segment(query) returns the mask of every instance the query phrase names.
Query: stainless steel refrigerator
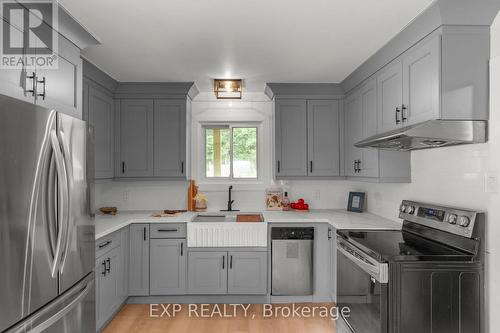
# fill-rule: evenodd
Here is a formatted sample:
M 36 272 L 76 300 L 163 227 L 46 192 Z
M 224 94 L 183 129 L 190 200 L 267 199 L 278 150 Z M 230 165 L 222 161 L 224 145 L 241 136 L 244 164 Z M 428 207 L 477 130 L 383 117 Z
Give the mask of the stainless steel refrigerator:
M 0 332 L 72 332 L 95 332 L 94 248 L 94 223 L 90 209 L 90 189 L 86 169 L 87 153 L 87 126 L 84 121 L 28 103 L 0 95 Z

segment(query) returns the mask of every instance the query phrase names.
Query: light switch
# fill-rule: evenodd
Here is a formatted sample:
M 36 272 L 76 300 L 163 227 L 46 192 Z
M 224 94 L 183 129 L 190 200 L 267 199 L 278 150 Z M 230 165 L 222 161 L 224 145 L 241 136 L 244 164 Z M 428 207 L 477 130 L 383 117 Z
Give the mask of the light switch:
M 499 180 L 498 177 L 498 173 L 494 172 L 496 173 L 489 173 L 485 174 L 485 192 L 488 193 L 498 193 L 498 184 Z
M 123 193 L 123 199 L 126 203 L 127 202 L 130 200 L 131 192 L 129 190 L 125 190 Z

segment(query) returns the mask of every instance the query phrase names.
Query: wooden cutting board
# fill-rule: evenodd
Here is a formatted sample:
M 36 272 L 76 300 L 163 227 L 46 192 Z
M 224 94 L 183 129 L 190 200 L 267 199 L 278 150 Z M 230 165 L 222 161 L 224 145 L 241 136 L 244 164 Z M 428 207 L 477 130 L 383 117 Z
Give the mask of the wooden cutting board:
M 236 222 L 263 222 L 262 216 L 258 214 L 238 214 L 237 217 Z

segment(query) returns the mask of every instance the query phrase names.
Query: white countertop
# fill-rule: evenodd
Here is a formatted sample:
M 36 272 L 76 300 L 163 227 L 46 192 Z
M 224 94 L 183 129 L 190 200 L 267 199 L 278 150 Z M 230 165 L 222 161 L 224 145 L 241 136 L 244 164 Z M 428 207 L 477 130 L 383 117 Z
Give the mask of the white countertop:
M 263 215 L 266 223 L 328 223 L 337 229 L 365 229 L 388 230 L 400 230 L 403 224 L 369 213 L 358 213 L 348 212 L 344 210 L 313 210 L 307 213 L 275 211 L 264 211 Z M 95 225 L 95 238 L 99 239 L 128 225 L 134 223 L 186 223 L 191 221 L 196 212 L 188 212 L 172 217 L 152 217 L 153 211 L 119 211 L 117 215 L 108 215 L 96 214 Z

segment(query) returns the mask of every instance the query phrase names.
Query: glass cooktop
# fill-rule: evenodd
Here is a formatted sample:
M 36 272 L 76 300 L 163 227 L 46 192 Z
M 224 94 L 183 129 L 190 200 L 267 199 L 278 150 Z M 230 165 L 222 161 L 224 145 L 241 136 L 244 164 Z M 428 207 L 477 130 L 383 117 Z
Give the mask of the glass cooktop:
M 338 230 L 337 234 L 345 240 L 353 244 L 380 262 L 393 261 L 469 261 L 473 259 L 473 255 L 410 233 L 405 231 L 383 230 Z

